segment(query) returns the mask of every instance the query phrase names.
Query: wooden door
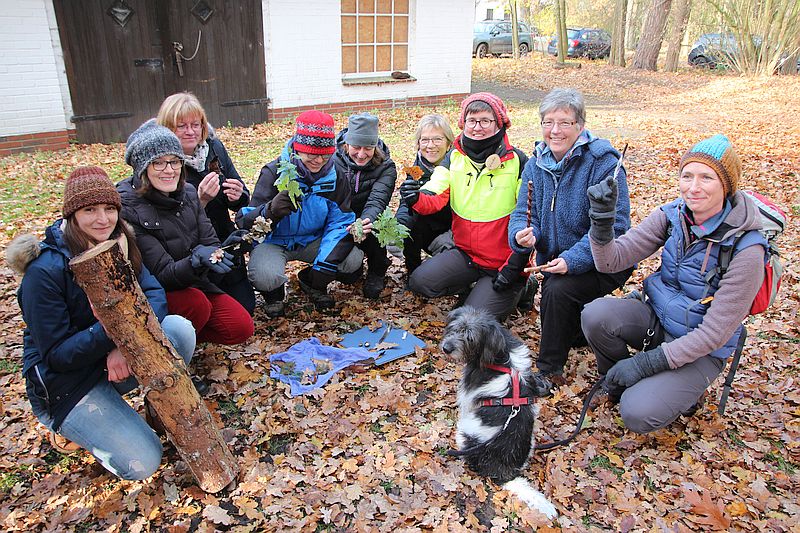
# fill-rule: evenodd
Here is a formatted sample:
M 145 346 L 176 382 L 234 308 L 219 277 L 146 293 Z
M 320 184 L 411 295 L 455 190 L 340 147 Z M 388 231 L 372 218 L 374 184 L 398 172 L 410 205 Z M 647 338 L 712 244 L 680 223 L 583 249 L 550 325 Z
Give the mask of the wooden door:
M 78 141 L 87 143 L 124 141 L 133 130 L 154 114 L 163 99 L 165 90 L 161 39 L 147 0 L 131 0 L 113 4 L 107 0 L 53 0 L 58 23 L 72 103 Z
M 234 125 L 249 125 L 267 120 L 267 107 L 261 0 L 200 0 L 170 0 L 159 2 L 160 19 L 166 21 L 163 33 L 162 47 L 174 56 L 167 64 L 165 84 L 168 94 L 187 90 L 193 92 L 204 106 L 210 123 L 215 126 Z M 175 55 L 174 42 L 182 45 L 181 55 L 192 60 L 182 60 L 179 69 Z

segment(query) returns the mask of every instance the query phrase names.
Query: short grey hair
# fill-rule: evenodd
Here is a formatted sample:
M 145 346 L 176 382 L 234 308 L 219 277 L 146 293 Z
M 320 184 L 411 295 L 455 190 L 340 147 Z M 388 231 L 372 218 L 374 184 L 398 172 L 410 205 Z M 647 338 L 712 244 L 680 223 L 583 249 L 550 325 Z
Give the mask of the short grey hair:
M 443 115 L 437 114 L 429 114 L 422 117 L 422 118 L 419 122 L 415 132 L 415 144 L 419 150 L 419 143 L 423 130 L 427 128 L 434 128 L 442 131 L 447 141 L 448 150 L 452 146 L 455 137 L 448 120 Z
M 539 109 L 540 118 L 543 120 L 546 114 L 558 110 L 571 110 L 573 113 L 579 125 L 583 126 L 586 118 L 586 112 L 584 99 L 582 94 L 577 89 L 554 88 L 544 97 L 540 104 Z

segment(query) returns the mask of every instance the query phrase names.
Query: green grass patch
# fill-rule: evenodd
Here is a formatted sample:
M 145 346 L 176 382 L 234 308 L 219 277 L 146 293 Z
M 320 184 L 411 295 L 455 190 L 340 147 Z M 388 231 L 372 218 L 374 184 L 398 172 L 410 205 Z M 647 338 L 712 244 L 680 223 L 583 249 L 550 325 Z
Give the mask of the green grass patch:
M 9 374 L 18 372 L 22 368 L 20 363 L 18 361 L 7 359 L 0 359 L 0 374 Z

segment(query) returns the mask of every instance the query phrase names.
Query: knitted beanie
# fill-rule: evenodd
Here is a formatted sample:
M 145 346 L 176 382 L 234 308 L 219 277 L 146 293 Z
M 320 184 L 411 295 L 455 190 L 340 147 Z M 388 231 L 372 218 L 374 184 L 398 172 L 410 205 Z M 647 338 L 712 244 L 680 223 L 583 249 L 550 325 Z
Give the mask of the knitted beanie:
M 680 164 L 679 173 L 689 162 L 699 162 L 711 167 L 717 174 L 722 182 L 725 195 L 730 196 L 736 192 L 741 174 L 741 161 L 729 139 L 725 135 L 717 134 L 699 142 L 682 157 Z
M 511 123 L 506 106 L 500 98 L 491 93 L 485 92 L 478 92 L 470 95 L 461 102 L 461 110 L 458 125 L 463 131 L 466 117 L 466 109 L 469 104 L 475 101 L 481 101 L 487 104 L 492 108 L 494 116 L 498 123 L 498 128 L 505 126 L 506 129 L 511 127 Z
M 344 138 L 345 143 L 352 146 L 373 147 L 377 145 L 379 137 L 378 130 L 379 118 L 369 113 L 352 114 L 348 120 L 348 128 Z
M 335 153 L 335 138 L 334 121 L 332 116 L 323 112 L 312 110 L 301 113 L 296 120 L 296 133 L 294 137 L 293 147 L 295 151 L 311 154 L 326 155 Z
M 119 212 L 122 206 L 120 195 L 104 170 L 96 165 L 76 168 L 68 177 L 65 186 L 62 211 L 64 218 L 68 218 L 77 211 L 90 205 L 103 204 L 114 205 Z
M 165 127 L 158 124 L 154 118 L 143 124 L 129 136 L 126 145 L 125 162 L 133 168 L 135 176 L 140 177 L 144 174 L 149 164 L 160 157 L 167 155 L 173 155 L 185 160 L 183 149 L 180 141 L 172 131 Z

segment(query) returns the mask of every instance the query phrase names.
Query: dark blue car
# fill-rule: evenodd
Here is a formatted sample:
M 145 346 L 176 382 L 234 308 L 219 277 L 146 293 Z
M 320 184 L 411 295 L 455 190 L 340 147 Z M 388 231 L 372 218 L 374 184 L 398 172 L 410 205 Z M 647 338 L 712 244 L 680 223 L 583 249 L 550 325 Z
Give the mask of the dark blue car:
M 611 41 L 611 36 L 605 30 L 592 28 L 567 28 L 567 57 L 573 58 L 584 57 L 591 59 L 606 58 L 610 55 Z M 548 53 L 555 56 L 558 54 L 557 36 L 553 36 L 548 45 Z

